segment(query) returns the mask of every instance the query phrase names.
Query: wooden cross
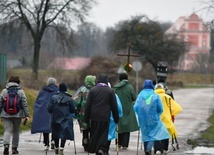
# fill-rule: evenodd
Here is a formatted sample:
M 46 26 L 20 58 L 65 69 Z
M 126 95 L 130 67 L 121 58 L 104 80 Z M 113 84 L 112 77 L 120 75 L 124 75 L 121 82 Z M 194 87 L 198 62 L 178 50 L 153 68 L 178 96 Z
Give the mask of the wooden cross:
M 117 56 L 127 56 L 128 60 L 127 59 L 127 64 L 129 64 L 131 55 L 133 57 L 140 57 L 142 55 L 136 54 L 130 54 L 131 46 L 131 44 L 129 44 L 128 47 L 128 54 L 119 54 L 118 52 Z

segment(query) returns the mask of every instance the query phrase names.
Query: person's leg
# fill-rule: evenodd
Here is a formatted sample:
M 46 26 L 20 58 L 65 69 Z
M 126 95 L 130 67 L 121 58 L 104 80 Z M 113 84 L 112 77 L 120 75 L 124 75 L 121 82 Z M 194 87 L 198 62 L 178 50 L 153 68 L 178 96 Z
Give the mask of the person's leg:
M 55 154 L 59 154 L 59 138 L 55 138 L 54 140 L 55 146 Z
M 121 148 L 124 140 L 123 137 L 124 137 L 124 133 L 119 133 L 118 136 L 118 138 L 116 142 L 118 143 L 119 148 Z M 117 145 L 117 144 L 116 143 L 116 145 Z
M 9 154 L 9 149 L 10 139 L 12 131 L 12 119 L 10 118 L 2 118 L 4 126 L 4 143 L 3 141 L 4 145 L 4 154 L 6 154 L 4 155 Z
M 129 145 L 130 133 L 131 132 L 126 132 L 128 133 L 123 133 L 123 142 L 122 140 L 121 144 L 123 148 L 123 149 L 127 149 Z
M 13 130 L 12 145 L 12 153 L 14 154 L 18 154 L 17 147 L 18 149 L 19 139 L 19 130 L 21 122 L 21 119 L 23 118 L 12 118 L 13 124 Z
M 51 149 L 54 149 L 55 148 L 54 137 L 52 133 L 51 134 Z
M 60 150 L 59 154 L 61 155 L 64 155 L 64 153 L 63 153 L 66 141 L 66 139 L 61 139 L 60 148 L 59 152 Z
M 148 142 L 144 142 L 144 153 L 146 154 Z
M 144 151 L 146 155 L 151 155 L 153 144 L 154 146 L 154 142 L 152 141 L 146 141 L 148 142 L 144 142 Z
M 108 151 L 107 150 L 107 154 L 109 154 L 110 144 L 111 146 L 111 141 L 108 141 L 107 146 L 106 147 Z
M 163 145 L 163 150 L 167 152 L 168 151 L 169 143 L 169 139 L 165 139 L 162 141 Z
M 87 130 L 83 130 L 82 136 L 83 134 L 82 142 L 82 146 L 83 146 L 85 151 L 86 151 L 88 146 L 89 140 L 89 129 L 85 129 Z
M 162 150 L 163 148 L 162 144 L 163 146 L 162 141 L 158 140 L 159 141 L 154 141 L 154 147 L 153 145 L 154 149 L 154 153 L 155 155 L 158 150 L 160 153 L 164 151 Z
M 49 133 L 43 133 L 44 140 L 44 144 L 45 146 L 49 146 Z

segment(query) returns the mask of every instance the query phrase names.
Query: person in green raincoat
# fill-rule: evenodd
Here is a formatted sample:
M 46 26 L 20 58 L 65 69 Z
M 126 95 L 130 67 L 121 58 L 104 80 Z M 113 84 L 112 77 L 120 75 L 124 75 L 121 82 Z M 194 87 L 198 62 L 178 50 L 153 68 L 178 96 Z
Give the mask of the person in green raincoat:
M 78 121 L 80 128 L 80 130 L 82 134 L 82 146 L 83 146 L 85 151 L 86 151 L 88 146 L 89 136 L 90 129 L 89 124 L 88 124 L 84 122 L 85 106 L 88 93 L 91 88 L 95 85 L 95 81 L 96 77 L 92 75 L 87 75 L 85 78 L 84 85 L 81 87 L 79 89 L 74 96 L 74 98 L 73 98 L 75 102 L 76 110 L 76 114 L 75 116 Z
M 118 129 L 118 137 L 117 141 L 120 148 L 127 149 L 129 145 L 130 133 L 131 132 L 137 131 L 139 128 L 136 116 L 133 108 L 134 102 L 136 99 L 136 94 L 133 86 L 129 83 L 128 79 L 128 75 L 125 73 L 123 73 L 119 75 L 119 83 L 118 83 L 114 86 L 114 90 L 115 92 L 118 96 L 122 104 L 123 116 L 119 118 Z

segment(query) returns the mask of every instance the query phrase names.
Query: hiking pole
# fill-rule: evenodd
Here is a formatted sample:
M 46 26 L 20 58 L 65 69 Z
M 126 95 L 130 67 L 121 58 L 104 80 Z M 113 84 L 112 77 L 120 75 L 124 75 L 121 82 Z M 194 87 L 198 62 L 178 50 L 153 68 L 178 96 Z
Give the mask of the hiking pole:
M 140 132 L 140 128 L 138 131 L 138 135 L 137 148 L 137 153 L 136 154 L 138 155 L 139 143 Z
M 42 133 L 40 133 L 39 142 L 40 144 L 41 140 L 41 137 Z
M 177 150 L 179 150 L 179 145 L 175 134 L 174 134 L 176 146 Z
M 76 150 L 75 139 L 73 140 L 74 142 L 74 147 L 75 153 L 76 155 Z M 70 140 L 68 144 L 69 146 L 70 144 Z
M 76 148 L 75 141 L 75 137 L 74 139 L 73 142 L 74 140 L 74 145 L 75 153 L 76 155 Z
M 116 145 L 117 149 L 117 155 L 119 155 L 119 141 L 118 136 L 119 138 L 118 131 L 118 125 L 117 128 L 117 147 Z
M 142 140 L 141 142 L 141 151 L 142 149 Z

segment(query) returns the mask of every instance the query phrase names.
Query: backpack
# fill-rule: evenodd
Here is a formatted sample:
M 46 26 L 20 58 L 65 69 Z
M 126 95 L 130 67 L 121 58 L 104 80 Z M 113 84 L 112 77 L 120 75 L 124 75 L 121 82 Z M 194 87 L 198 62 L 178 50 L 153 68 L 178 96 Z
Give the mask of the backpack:
M 12 88 L 8 88 L 8 89 L 4 103 L 4 109 L 6 113 L 13 115 L 13 114 L 17 114 L 21 108 L 20 99 L 18 95 L 18 92 L 19 88 L 15 87 L 10 87 Z

